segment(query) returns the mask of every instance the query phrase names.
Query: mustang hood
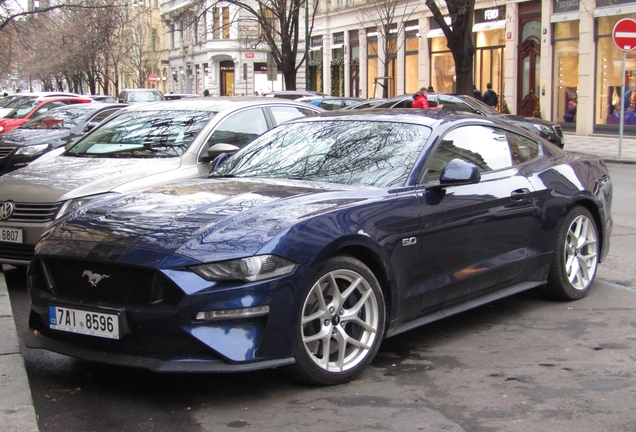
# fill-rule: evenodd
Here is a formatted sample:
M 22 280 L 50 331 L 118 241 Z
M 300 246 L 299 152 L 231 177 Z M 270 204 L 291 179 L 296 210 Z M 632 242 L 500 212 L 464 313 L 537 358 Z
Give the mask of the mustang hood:
M 64 254 L 72 249 L 93 248 L 98 244 L 110 244 L 117 247 L 151 250 L 180 255 L 201 262 L 230 259 L 255 254 L 270 241 L 298 222 L 313 216 L 367 200 L 382 193 L 379 189 L 361 189 L 357 194 L 348 186 L 314 182 L 253 179 L 210 179 L 182 182 L 177 186 L 159 187 L 102 203 L 98 206 L 85 207 L 48 231 L 40 244 L 40 252 L 47 253 L 46 249 L 59 251 L 63 244 Z M 338 192 L 347 188 L 346 199 Z
M 177 169 L 181 163 L 181 158 L 161 158 L 143 159 L 121 158 L 91 158 L 66 156 L 62 155 L 48 160 L 44 163 L 33 164 L 0 177 L 0 202 L 6 200 L 23 201 L 25 195 L 29 197 L 29 202 L 55 202 L 85 196 L 108 192 L 123 184 L 166 171 Z

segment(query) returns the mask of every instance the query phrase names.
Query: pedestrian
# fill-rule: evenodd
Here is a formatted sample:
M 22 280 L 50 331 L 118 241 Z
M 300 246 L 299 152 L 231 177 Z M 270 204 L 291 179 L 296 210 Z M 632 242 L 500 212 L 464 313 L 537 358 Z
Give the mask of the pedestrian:
M 483 100 L 481 92 L 475 87 L 477 86 L 473 86 L 473 90 L 474 98 L 475 98 L 481 101 Z
M 427 89 L 428 92 L 430 93 L 434 93 L 434 89 L 433 86 L 429 85 Z
M 427 109 L 430 108 L 428 101 L 428 96 L 427 98 L 428 91 L 426 88 L 422 87 L 413 97 L 414 100 L 412 104 L 412 108 L 423 108 Z
M 492 84 L 491 83 L 487 83 L 486 88 L 487 86 L 487 90 L 483 95 L 483 102 L 487 104 L 488 106 L 495 107 L 498 105 L 498 97 L 496 93 L 492 88 Z

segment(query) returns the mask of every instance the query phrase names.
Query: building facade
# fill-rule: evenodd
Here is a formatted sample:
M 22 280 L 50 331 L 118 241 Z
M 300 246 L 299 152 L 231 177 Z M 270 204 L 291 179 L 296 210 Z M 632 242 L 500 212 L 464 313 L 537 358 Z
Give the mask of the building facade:
M 196 10 L 187 10 L 194 3 L 189 0 L 170 0 L 161 2 L 160 11 L 161 17 L 166 29 L 166 38 L 168 42 L 168 56 L 162 61 L 161 73 L 169 76 L 167 90 L 176 93 L 185 93 L 202 94 L 206 88 L 211 96 L 254 95 L 283 89 L 283 75 L 272 69 L 268 75 L 268 46 L 258 43 L 259 26 L 254 17 L 247 14 L 235 5 L 211 0 Z M 305 88 L 305 73 L 303 67 L 298 74 L 297 88 Z M 300 56 L 304 55 L 304 44 Z
M 613 26 L 622 18 L 636 19 L 636 0 L 561 0 L 492 2 L 478 0 L 474 10 L 473 31 L 476 50 L 474 61 L 474 80 L 476 87 L 483 92 L 489 82 L 499 96 L 499 110 L 529 116 L 534 115 L 561 123 L 564 129 L 579 134 L 604 133 L 618 133 L 618 110 L 620 103 L 623 52 L 614 45 L 612 35 Z M 387 34 L 377 31 L 385 22 L 373 15 L 377 0 L 339 0 L 322 3 L 311 37 L 309 85 L 333 94 L 368 97 L 392 96 L 415 92 L 421 87 L 432 86 L 437 92 L 455 92 L 454 62 L 444 35 L 428 9 L 422 2 L 414 3 L 410 10 L 407 2 L 396 9 L 404 12 L 390 24 Z M 636 134 L 636 50 L 627 52 L 625 83 L 625 134 Z M 445 18 L 452 26 L 452 17 Z

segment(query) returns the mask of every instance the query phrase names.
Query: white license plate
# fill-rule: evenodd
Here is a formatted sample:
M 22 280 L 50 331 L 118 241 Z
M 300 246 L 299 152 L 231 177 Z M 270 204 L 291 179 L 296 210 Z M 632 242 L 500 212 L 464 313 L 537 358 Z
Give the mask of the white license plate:
M 115 314 L 108 314 L 104 313 L 80 310 L 57 306 L 49 305 L 49 322 L 50 328 L 63 331 L 111 339 L 119 339 L 119 316 Z
M 12 228 L 0 227 L 0 242 L 18 243 L 23 244 L 23 230 L 20 228 Z

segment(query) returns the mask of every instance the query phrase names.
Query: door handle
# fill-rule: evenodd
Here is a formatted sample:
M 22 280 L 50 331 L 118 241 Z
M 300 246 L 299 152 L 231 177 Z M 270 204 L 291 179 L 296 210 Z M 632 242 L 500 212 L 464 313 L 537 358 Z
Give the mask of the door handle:
M 517 201 L 526 199 L 529 195 L 530 194 L 530 190 L 526 188 L 520 188 L 522 189 L 518 189 L 511 192 L 511 196 L 512 200 Z

